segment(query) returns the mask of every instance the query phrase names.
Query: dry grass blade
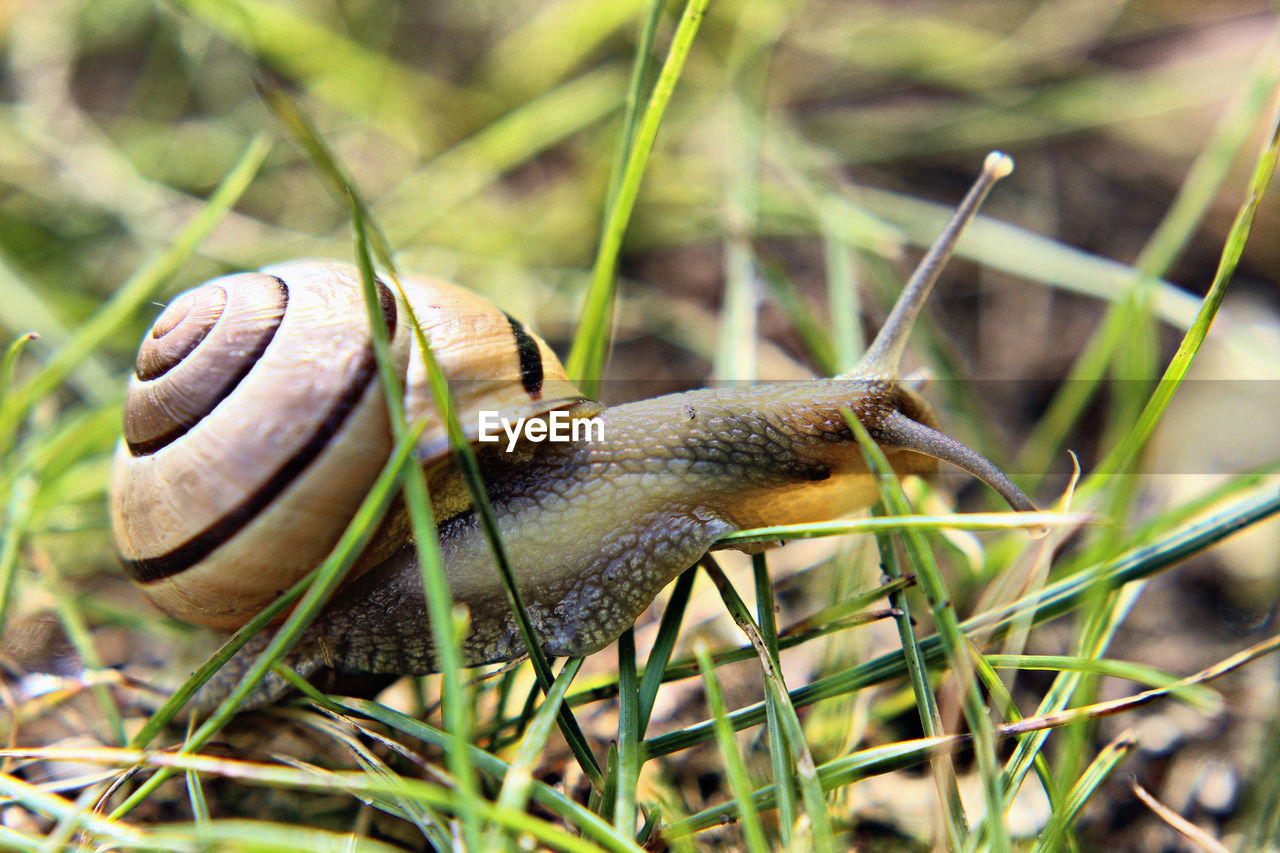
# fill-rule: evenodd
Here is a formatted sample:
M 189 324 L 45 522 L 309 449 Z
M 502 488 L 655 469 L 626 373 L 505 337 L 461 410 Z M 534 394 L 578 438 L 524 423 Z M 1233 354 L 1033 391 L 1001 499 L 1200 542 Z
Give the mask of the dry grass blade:
M 1230 849 L 1204 830 L 1178 814 L 1155 798 L 1135 780 L 1130 780 L 1130 788 L 1136 796 L 1170 827 L 1208 853 L 1231 853 Z
M 1280 635 L 1255 645 L 1216 664 L 1165 687 L 1152 689 L 1126 697 L 1030 718 L 998 726 L 996 731 L 1005 736 L 1017 735 L 1048 728 L 1063 726 L 1082 719 L 1095 719 L 1128 711 L 1169 695 L 1181 687 L 1198 685 L 1211 681 L 1236 670 L 1261 657 L 1280 649 Z

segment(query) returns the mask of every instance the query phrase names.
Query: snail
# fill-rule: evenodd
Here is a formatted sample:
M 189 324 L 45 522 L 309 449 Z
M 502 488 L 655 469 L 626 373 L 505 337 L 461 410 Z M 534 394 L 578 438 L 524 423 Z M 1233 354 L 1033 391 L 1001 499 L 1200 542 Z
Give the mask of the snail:
M 900 474 L 928 474 L 944 459 L 988 483 L 1017 510 L 1034 510 L 1030 500 L 991 462 L 939 431 L 925 401 L 896 376 L 905 337 L 963 227 L 1011 161 L 997 152 L 913 276 L 875 341 L 854 371 L 830 379 L 691 391 L 606 408 L 578 392 L 548 345 L 487 300 L 461 287 L 434 279 L 401 275 L 400 284 L 454 392 L 461 422 L 476 446 L 488 494 L 539 641 L 550 656 L 579 656 L 602 649 L 628 628 L 666 584 L 731 532 L 760 526 L 831 518 L 873 504 L 878 494 L 842 410 L 858 417 Z M 233 630 L 319 563 L 335 543 L 391 452 L 391 432 L 371 344 L 370 324 L 356 268 L 333 261 L 291 262 L 215 279 L 174 299 L 144 338 L 127 394 L 124 435 L 111 470 L 111 519 L 119 554 L 129 574 L 163 611 L 194 623 Z M 300 674 L 398 675 L 431 673 L 435 664 L 416 551 L 403 518 L 393 514 L 285 662 Z M 451 460 L 440 419 L 429 420 L 416 451 L 427 472 L 451 594 L 470 610 L 470 631 L 460 649 L 466 666 L 517 659 L 525 650 L 492 557 Z M 406 312 L 386 284 L 377 283 L 394 363 L 404 379 L 408 420 L 435 412 Z M 528 424 L 590 421 L 598 432 L 572 441 L 517 440 L 479 443 L 485 412 Z M 254 705 L 277 699 L 288 685 L 273 673 L 254 696 Z M 222 673 L 229 684 L 264 643 L 247 645 Z

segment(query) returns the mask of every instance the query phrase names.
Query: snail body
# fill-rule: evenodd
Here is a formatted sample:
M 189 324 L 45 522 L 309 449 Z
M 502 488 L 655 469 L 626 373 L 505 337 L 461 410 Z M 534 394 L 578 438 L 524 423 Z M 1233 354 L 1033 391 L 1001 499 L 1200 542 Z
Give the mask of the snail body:
M 864 424 L 900 474 L 931 472 L 943 458 L 984 479 L 1020 510 L 1032 504 L 993 464 L 937 431 L 928 404 L 894 377 L 903 340 L 947 251 L 1001 169 L 989 166 L 917 273 L 862 363 L 849 374 L 827 380 L 693 391 L 606 408 L 577 392 L 547 345 L 476 294 L 436 280 L 401 276 L 400 285 L 450 382 L 465 430 L 478 439 L 481 411 L 499 411 L 506 419 L 596 418 L 600 434 L 586 440 L 476 444 L 482 477 L 538 640 L 552 656 L 588 655 L 615 640 L 666 585 L 728 533 L 759 526 L 827 519 L 872 504 L 878 494 L 842 411 L 848 410 Z M 159 607 L 186 620 L 232 630 L 320 562 L 331 549 L 391 451 L 390 427 L 374 364 L 359 274 L 353 267 L 331 262 L 295 262 L 210 282 L 175 299 L 145 338 L 128 398 L 125 435 L 111 478 L 113 528 L 124 565 Z M 435 662 L 416 549 L 394 511 L 333 598 L 285 661 L 305 677 L 328 667 L 341 674 L 397 675 L 433 672 Z M 391 332 L 392 359 L 404 378 L 406 417 L 430 419 L 416 452 L 427 471 L 451 593 L 470 613 L 470 631 L 461 648 L 465 665 L 511 660 L 526 652 L 494 560 L 450 461 L 403 305 L 379 283 L 382 314 Z M 243 649 L 219 677 L 228 686 L 266 640 Z M 285 691 L 286 683 L 273 674 L 254 698 L 261 704 Z

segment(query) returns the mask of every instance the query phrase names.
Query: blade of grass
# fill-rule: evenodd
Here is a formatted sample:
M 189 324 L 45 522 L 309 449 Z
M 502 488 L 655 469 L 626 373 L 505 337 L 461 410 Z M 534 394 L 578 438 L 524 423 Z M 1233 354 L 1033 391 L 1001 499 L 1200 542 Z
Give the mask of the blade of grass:
M 130 747 L 143 748 L 150 744 L 183 710 L 199 689 L 219 672 L 223 666 L 242 648 L 263 631 L 305 593 L 316 576 L 314 572 L 298 581 L 235 633 L 187 679 L 151 717 L 130 742 Z
M 29 332 L 18 336 L 6 349 L 4 355 L 0 362 L 0 410 L 3 409 L 5 399 L 12 384 L 18 358 L 27 344 L 40 338 L 39 333 Z
M 42 291 L 47 291 L 50 286 L 28 281 L 28 277 L 16 267 L 5 252 L 0 251 L 0 324 L 15 332 L 27 329 L 39 330 L 37 352 L 52 354 L 66 346 L 73 336 L 68 324 Z M 115 386 L 114 368 L 102 352 L 92 352 L 68 374 L 66 384 L 77 395 L 94 403 L 102 403 L 111 397 Z
M 785 539 L 804 539 L 860 533 L 872 533 L 917 530 L 1012 530 L 1075 526 L 1098 521 L 1098 516 L 1087 513 L 1042 512 L 957 513 L 945 515 L 915 515 L 871 517 L 750 529 L 727 535 L 716 542 L 717 547 L 737 546 L 749 543 L 770 543 Z
M 7 617 L 17 575 L 17 563 L 21 544 L 27 535 L 39 489 L 39 479 L 31 472 L 23 471 L 15 478 L 10 486 L 5 515 L 0 523 L 0 626 L 8 624 Z
M 817 223 L 822 236 L 830 319 L 830 338 L 833 343 L 832 363 L 825 366 L 828 376 L 852 370 L 866 346 L 859 320 L 861 316 L 857 256 L 852 245 L 845 240 L 840 225 L 842 218 L 832 211 L 832 207 L 825 194 L 819 202 L 817 210 Z
M 349 797 L 405 797 L 429 806 L 457 814 L 461 794 L 455 789 L 404 776 L 377 777 L 360 771 L 332 771 L 313 766 L 298 768 L 185 752 L 149 751 L 115 748 L 93 748 L 75 753 L 76 757 L 91 763 L 123 767 L 138 766 L 157 768 L 157 775 L 190 770 L 252 785 L 336 794 Z M 608 833 L 593 833 L 588 826 L 580 826 L 584 833 L 579 834 L 525 812 L 498 808 L 495 804 L 483 799 L 473 804 L 481 816 L 514 834 L 527 834 L 548 847 L 581 853 L 598 853 L 600 847 L 625 853 L 639 853 L 640 848 L 628 839 L 620 839 Z M 37 757 L 43 760 L 73 760 L 73 753 L 55 748 L 26 750 L 22 757 Z M 5 793 L 6 784 L 12 777 L 0 776 L 0 794 Z M 136 842 L 129 849 L 138 849 Z
M 601 376 L 608 348 L 614 301 L 616 269 L 624 235 L 637 198 L 642 177 L 660 125 L 703 17 L 708 0 L 689 0 L 672 39 L 672 43 L 644 110 L 628 151 L 616 193 L 602 223 L 602 238 L 593 267 L 582 314 L 566 366 L 569 374 L 588 396 L 593 396 Z
M 1126 661 L 1060 655 L 1004 654 L 987 654 L 982 657 L 994 668 L 1011 668 L 1021 670 L 1087 672 L 1131 681 L 1156 687 L 1167 687 L 1177 684 L 1181 679 L 1152 666 Z M 1215 713 L 1222 707 L 1223 699 L 1219 694 L 1206 688 L 1179 690 L 1178 697 L 1202 713 Z
M 422 758 L 409 748 L 371 727 L 355 725 L 350 718 L 330 710 L 321 700 L 318 713 L 301 709 L 282 709 L 282 715 L 287 715 L 292 722 L 336 742 L 348 751 L 366 772 L 391 780 L 396 776 L 383 758 L 388 750 L 421 767 Z M 452 846 L 454 834 L 449 817 L 438 810 L 403 796 L 380 796 L 369 800 L 367 804 L 412 824 L 436 850 L 447 850 Z M 307 695 L 315 691 L 311 685 L 295 673 L 287 671 L 289 679 L 296 682 Z M 307 763 L 294 759 L 285 758 L 285 762 L 298 767 L 306 767 Z
M 81 325 L 66 346 L 53 355 L 43 369 L 22 385 L 12 390 L 0 408 L 0 442 L 6 441 L 32 406 L 51 395 L 83 360 L 98 352 L 105 342 L 133 317 L 140 306 L 152 299 L 199 246 L 245 191 L 268 153 L 270 146 L 265 137 L 260 135 L 252 139 L 240 158 L 197 214 L 174 239 L 171 247 L 132 276 L 86 321 Z
M 356 249 L 376 334 L 381 316 L 373 289 L 373 257 L 388 271 L 398 291 L 425 366 L 432 399 L 445 426 L 454 459 L 469 490 L 480 526 L 491 548 L 537 677 L 545 694 L 553 682 L 550 666 L 533 630 L 498 529 L 470 443 L 458 421 L 457 408 L 449 392 L 447 380 L 440 367 L 396 275 L 388 241 L 369 217 L 368 209 L 345 170 L 304 113 L 280 87 L 267 85 L 260 87 L 263 97 L 311 158 L 335 194 L 345 196 L 355 232 Z M 452 604 L 422 471 L 416 465 L 405 481 L 405 495 L 418 554 L 439 667 L 444 672 L 451 711 L 450 729 L 465 738 L 470 728 L 466 715 L 470 708 L 457 675 L 462 663 L 457 641 L 452 632 Z M 601 774 L 584 736 L 567 708 L 562 711 L 561 723 L 565 736 L 583 769 L 598 784 Z M 404 399 L 389 361 L 378 363 L 389 401 Z M 389 406 L 394 431 L 403 432 L 405 414 L 396 405 Z
M 790 783 L 789 760 L 792 750 L 782 723 L 777 705 L 778 698 L 773 691 L 766 691 L 765 701 L 767 714 L 766 729 L 769 738 L 770 760 L 777 787 L 777 803 L 780 840 L 783 847 L 788 849 L 793 843 L 793 830 L 799 817 L 796 801 L 796 791 Z M 776 610 L 765 555 L 760 553 L 752 555 L 753 573 L 757 604 L 757 617 L 763 642 L 772 660 L 779 660 L 780 649 L 776 619 Z
M 413 324 L 417 329 L 419 351 L 423 354 L 433 399 L 445 423 L 454 462 L 461 474 L 471 496 L 477 519 L 491 550 L 528 655 L 543 694 L 549 691 L 554 680 L 549 661 L 533 627 L 486 491 L 474 451 L 458 420 L 457 411 L 449 392 L 447 380 L 435 359 L 419 325 L 414 318 Z M 604 777 L 583 732 L 569 709 L 562 704 L 559 717 L 561 729 L 580 766 L 598 791 L 602 788 Z M 438 571 L 432 572 L 442 587 L 446 584 L 442 560 Z M 434 530 L 429 534 L 425 531 L 417 532 L 419 549 L 425 539 L 434 539 Z
M 641 116 L 641 109 L 647 103 L 646 91 L 655 66 L 654 49 L 657 28 L 666 5 L 660 0 L 650 0 L 647 13 L 641 25 L 633 57 L 618 142 L 614 149 L 607 186 L 606 210 L 612 208 L 616 203 Z M 605 237 L 605 222 L 601 221 L 600 243 Z
M 566 662 L 545 700 L 538 708 L 510 764 L 502 775 L 502 785 L 496 801 L 499 807 L 515 810 L 525 809 L 535 782 L 533 771 L 537 763 L 541 759 L 568 688 L 582 665 L 582 659 L 574 659 Z
M 915 632 L 915 624 L 906 592 L 908 585 L 902 584 L 887 596 L 889 603 L 896 614 L 894 618 L 908 678 L 911 685 L 922 729 L 926 736 L 936 737 L 944 734 L 936 696 L 928 672 L 927 665 Z M 949 760 L 942 756 L 933 765 L 935 781 L 946 804 L 949 838 L 953 847 L 963 839 L 966 822 L 956 783 L 954 769 Z M 902 567 L 891 537 L 884 533 L 876 533 L 882 573 L 892 582 L 904 579 Z M 883 519 L 887 510 L 882 503 L 872 507 L 871 512 L 879 520 Z M 883 472 L 877 472 L 877 477 L 883 476 Z
M 859 613 L 823 621 L 811 616 L 788 628 L 779 636 L 778 644 L 780 651 L 793 648 L 840 631 L 900 615 L 898 610 L 891 608 L 864 613 Z M 667 683 L 697 676 L 696 661 L 689 655 L 668 663 L 663 670 L 649 668 L 645 670 L 659 673 L 655 683 Z M 569 697 L 568 704 L 578 706 L 615 697 L 618 691 L 616 682 L 586 689 Z M 751 659 L 757 656 L 754 646 L 749 643 L 733 648 L 721 648 L 713 653 L 713 661 L 719 666 Z M 882 595 L 910 584 L 910 580 L 904 578 L 900 583 L 887 585 Z M 517 719 L 505 722 L 508 727 L 518 726 Z M 832 611 L 845 609 L 844 605 L 836 605 Z
M 637 727 L 642 737 L 647 729 L 658 690 L 663 681 L 675 645 L 697 573 L 697 567 L 685 571 L 677 578 L 667 602 L 655 641 L 648 656 L 639 688 L 638 718 L 639 722 Z
M 79 792 L 74 804 L 75 808 L 60 817 L 57 824 L 46 836 L 41 849 L 50 853 L 56 853 L 69 847 L 72 839 L 77 833 L 84 816 L 93 810 L 94 803 L 101 793 L 101 785 L 92 785 Z
M 1004 739 L 1065 726 L 1085 719 L 1093 719 L 1125 712 L 1171 695 L 1177 690 L 1216 679 L 1280 649 L 1280 635 L 1262 642 L 1183 679 L 1173 685 L 1087 706 L 1020 720 L 995 727 L 995 734 Z M 834 790 L 865 778 L 919 765 L 941 754 L 949 754 L 974 742 L 970 734 L 957 734 L 920 738 L 870 748 L 827 762 L 817 769 L 824 790 Z M 734 814 L 737 802 L 728 802 L 674 823 L 668 828 L 668 837 L 675 837 L 698 831 L 719 824 Z M 771 808 L 776 786 L 770 785 L 754 792 L 752 799 L 756 809 Z
M 726 62 L 730 88 L 730 127 L 722 152 L 730 170 L 724 203 L 727 235 L 722 239 L 725 264 L 725 283 L 712 376 L 719 381 L 758 379 L 758 316 L 763 296 L 759 264 L 753 240 L 758 229 L 761 204 L 761 150 L 763 142 L 765 93 L 773 50 L 786 27 L 786 10 L 774 4 L 766 3 L 749 5 L 737 16 Z
M 1033 850 L 1037 853 L 1060 850 L 1066 830 L 1075 820 L 1088 801 L 1119 764 L 1138 747 L 1138 739 L 1131 733 L 1126 731 L 1104 747 L 1072 788 L 1063 804 L 1054 811 L 1048 824 L 1040 834 Z
M 641 735 L 639 728 L 639 688 L 637 676 L 634 631 L 629 628 L 620 636 L 617 644 L 619 699 L 617 739 L 618 768 L 614 810 L 614 825 L 622 832 L 634 836 L 636 829 L 637 807 L 637 786 L 641 763 L 638 746 Z
M 976 753 L 983 782 L 988 815 L 1001 815 L 1002 790 L 999 782 L 994 753 L 994 740 L 967 654 L 968 646 L 952 605 L 952 600 L 927 544 L 920 532 L 907 530 L 899 534 L 908 560 L 924 593 L 954 678 L 962 697 L 962 706 L 967 723 L 977 742 Z M 890 514 L 908 514 L 912 509 L 880 447 L 876 444 L 860 421 L 846 410 L 843 415 L 853 431 L 880 492 L 885 511 Z M 969 829 L 948 767 L 948 775 L 939 778 L 946 786 L 950 838 L 957 849 L 964 846 Z M 988 822 L 993 847 L 999 851 L 1008 849 L 1009 842 L 1002 819 Z M 933 718 L 933 731 L 926 722 L 926 734 L 942 734 L 936 704 L 931 708 L 921 706 L 922 723 L 928 710 Z M 922 697 L 919 687 L 913 682 L 918 702 Z M 905 641 L 915 644 L 914 630 Z M 892 549 L 882 547 L 882 556 Z
M 1115 589 L 1168 568 L 1234 534 L 1280 512 L 1280 486 L 1267 483 L 1220 510 L 1168 532 L 1164 537 L 1136 548 L 1106 562 L 1087 567 L 1023 598 L 978 614 L 960 623 L 965 634 L 983 641 L 998 639 L 1009 627 L 1029 612 L 1036 624 L 1075 610 L 1085 598 L 1095 595 L 1099 588 Z M 907 672 L 901 649 L 852 668 L 814 681 L 791 692 L 792 705 L 800 707 L 828 698 L 843 695 L 902 676 Z M 646 740 L 642 747 L 645 758 L 669 754 L 713 738 L 709 723 L 701 723 Z M 732 712 L 729 719 L 737 729 L 759 724 L 764 718 L 763 703 Z M 936 634 L 920 641 L 920 650 L 927 665 L 946 659 L 941 636 Z
M 1021 722 L 1022 716 L 1011 694 L 990 663 L 971 642 L 969 649 L 978 676 L 989 692 L 992 705 L 998 708 L 997 712 L 1006 723 Z M 988 815 L 978 824 L 974 833 L 970 836 L 966 851 L 986 850 L 988 846 L 989 827 L 994 823 L 1005 823 L 1019 791 L 1010 784 L 1009 775 L 1006 771 L 1003 778 L 1006 801 L 1001 811 L 999 820 L 994 820 Z M 1034 766 L 1044 787 L 1051 811 L 1056 810 L 1059 804 L 1055 797 L 1052 772 L 1043 756 L 1036 753 Z
M 10 799 L 37 814 L 60 821 L 74 821 L 83 830 L 128 848 L 135 849 L 145 849 L 145 836 L 140 830 L 116 820 L 99 814 L 91 809 L 84 809 L 75 803 L 8 774 L 0 774 L 0 796 Z
M 362 853 L 398 853 L 402 848 L 397 845 L 362 836 L 358 837 L 349 832 L 339 832 L 293 823 L 241 818 L 212 820 L 206 824 L 166 823 L 161 831 L 153 829 L 146 836 L 146 849 L 183 853 L 190 850 L 234 850 L 249 853 Z
M 757 653 L 767 691 L 771 694 L 777 716 L 782 726 L 810 824 L 812 847 L 820 853 L 830 853 L 835 850 L 830 821 L 814 761 L 794 706 L 790 703 L 789 694 L 776 659 L 771 656 L 748 609 L 714 559 L 708 555 L 700 562 L 704 570 L 716 586 L 731 616 L 747 636 Z
M 616 742 L 611 742 L 609 746 L 604 774 L 604 786 L 599 792 L 593 790 L 588 799 L 588 807 L 599 813 L 606 820 L 613 822 L 614 818 L 614 812 L 617 802 L 618 762 L 618 750 Z
M 416 547 L 437 662 L 442 674 L 442 695 L 446 728 L 455 738 L 454 746 L 446 751 L 446 761 L 463 796 L 462 836 L 466 845 L 474 850 L 479 844 L 481 831 L 476 813 L 465 805 L 479 797 L 479 787 L 466 749 L 473 727 L 469 693 L 458 674 L 461 667 L 460 639 L 454 631 L 453 606 L 422 464 L 407 467 L 401 486 L 409 512 L 412 535 Z M 371 250 L 371 229 L 367 228 L 364 205 L 354 190 L 349 192 L 351 223 L 379 374 L 395 439 L 400 442 L 410 432 L 404 407 L 405 391 L 390 348 L 390 336 L 380 304 Z M 408 302 L 404 300 L 411 325 L 421 339 L 423 331 Z M 418 343 L 428 362 L 435 362 L 422 340 Z M 335 162 L 330 161 L 335 179 L 342 175 Z M 378 242 L 390 260 L 389 249 L 379 235 Z M 443 408 L 451 403 L 446 394 Z M 310 134 L 319 146 L 320 137 Z
M 1280 148 L 1280 113 L 1273 118 L 1269 137 L 1256 163 L 1245 199 L 1228 234 L 1214 278 L 1197 314 L 1140 417 L 1125 437 L 1099 464 L 1082 487 L 1083 493 L 1098 490 L 1104 478 L 1123 469 L 1135 457 L 1146 442 L 1179 386 L 1213 322 L 1239 260 L 1259 205 L 1275 171 Z
M 722 689 L 717 678 L 706 644 L 701 638 L 695 641 L 694 650 L 702 676 L 707 700 L 715 726 L 715 733 L 734 800 L 738 807 L 739 824 L 746 842 L 746 849 L 754 853 L 765 853 L 770 849 L 752 798 L 752 787 L 745 764 L 739 750 L 735 734 L 727 719 L 727 709 Z
M 815 311 L 810 307 L 773 259 L 769 258 L 765 250 L 761 250 L 759 262 L 759 276 L 774 304 L 786 316 L 788 327 L 800 340 L 808 357 L 823 377 L 837 374 L 837 359 L 830 335 L 818 318 Z

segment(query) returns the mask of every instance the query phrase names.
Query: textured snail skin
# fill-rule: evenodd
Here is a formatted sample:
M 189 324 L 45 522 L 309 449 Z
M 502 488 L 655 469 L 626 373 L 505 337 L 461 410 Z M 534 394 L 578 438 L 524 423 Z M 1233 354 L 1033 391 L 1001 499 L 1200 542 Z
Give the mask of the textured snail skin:
M 669 582 L 728 533 L 754 527 L 832 518 L 871 504 L 878 494 L 841 410 L 849 409 L 884 449 L 899 474 L 927 473 L 943 458 L 967 469 L 1025 510 L 1031 503 L 990 463 L 935 430 L 929 408 L 873 360 L 861 376 L 688 392 L 607 408 L 581 397 L 546 344 L 485 300 L 446 282 L 409 278 L 404 291 L 458 397 L 464 427 L 475 425 L 478 410 L 500 409 L 507 417 L 543 417 L 556 410 L 601 418 L 604 440 L 478 446 L 483 478 L 539 642 L 551 656 L 589 654 L 611 643 Z M 142 346 L 112 480 L 112 525 L 125 566 L 155 603 L 178 617 L 215 627 L 234 628 L 324 559 L 391 451 L 386 405 L 377 382 L 359 276 L 353 267 L 330 262 L 298 262 L 212 282 L 177 299 L 163 314 Z M 436 669 L 416 550 L 394 514 L 285 662 L 302 676 L 423 674 Z M 438 417 L 417 448 L 429 481 L 453 601 L 468 607 L 472 628 L 461 649 L 468 666 L 514 659 L 525 651 L 489 548 L 449 462 Z M 406 416 L 434 418 L 420 353 L 414 351 L 403 305 L 383 285 L 380 306 L 392 334 L 393 363 L 404 373 Z M 235 657 L 197 699 L 205 706 L 227 693 L 269 639 L 264 633 Z M 287 682 L 272 673 L 248 703 L 261 706 L 288 691 Z M 909 320 L 886 324 L 902 335 Z
M 886 381 L 821 380 L 676 394 L 603 410 L 605 442 L 533 444 L 531 457 L 491 449 L 480 456 L 490 499 L 535 629 L 548 655 L 581 656 L 604 648 L 633 623 L 663 587 L 728 533 L 757 526 L 830 518 L 871 504 L 878 496 L 840 409 L 847 406 L 875 435 L 878 419 L 892 407 L 926 423 L 932 418 L 917 399 Z M 342 674 L 425 674 L 436 669 L 416 550 L 410 544 L 347 587 L 320 615 L 285 662 L 306 677 L 327 666 Z M 470 610 L 471 631 L 462 648 L 464 664 L 472 665 L 515 659 L 525 651 L 489 548 L 469 511 L 442 524 L 439 533 L 453 598 Z M 886 448 L 898 473 L 926 473 L 936 468 L 936 460 L 916 453 Z M 258 642 L 227 667 L 209 693 L 222 694 L 261 646 Z M 274 674 L 260 688 L 250 704 L 269 702 L 288 686 Z

